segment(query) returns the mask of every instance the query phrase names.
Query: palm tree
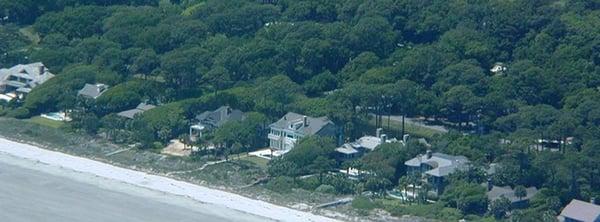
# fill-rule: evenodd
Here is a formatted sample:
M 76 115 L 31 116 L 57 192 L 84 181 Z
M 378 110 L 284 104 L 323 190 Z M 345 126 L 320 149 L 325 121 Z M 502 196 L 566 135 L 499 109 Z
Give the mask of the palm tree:
M 426 182 L 424 182 L 421 186 L 421 191 L 423 191 L 424 192 L 419 192 L 423 195 L 422 198 L 423 203 L 425 203 L 427 200 L 428 192 L 432 189 L 432 185 L 430 183 Z
M 414 175 L 411 175 L 409 178 L 410 184 L 412 184 L 412 189 L 413 199 L 412 197 L 411 202 L 416 198 L 416 186 L 418 185 L 419 181 L 420 181 L 418 177 Z
M 408 197 L 407 192 L 406 188 L 407 189 L 409 182 L 408 178 L 405 176 L 404 176 L 400 178 L 398 182 L 399 186 L 399 187 L 403 193 L 403 202 L 407 202 L 406 201 Z
M 525 187 L 521 185 L 517 186 L 516 185 L 514 192 L 515 196 L 519 198 L 520 202 L 521 201 L 523 197 L 527 196 L 527 192 Z

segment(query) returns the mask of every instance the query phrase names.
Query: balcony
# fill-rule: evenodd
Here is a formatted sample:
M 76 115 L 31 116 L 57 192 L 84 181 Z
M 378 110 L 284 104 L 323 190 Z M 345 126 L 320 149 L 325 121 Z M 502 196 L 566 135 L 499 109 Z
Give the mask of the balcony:
M 280 140 L 281 138 L 280 136 L 273 134 L 269 133 L 268 135 L 268 139 L 271 140 Z

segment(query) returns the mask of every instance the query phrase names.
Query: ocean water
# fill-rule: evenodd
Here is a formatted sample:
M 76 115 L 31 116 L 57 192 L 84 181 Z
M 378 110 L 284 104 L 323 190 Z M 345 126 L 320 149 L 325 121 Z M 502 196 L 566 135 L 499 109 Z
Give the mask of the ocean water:
M 17 158 L 0 153 L 0 221 L 7 222 L 107 222 L 115 221 L 122 222 L 194 222 L 199 221 L 206 222 L 249 221 L 264 221 L 267 219 L 256 216 L 217 206 L 196 202 L 183 197 L 158 192 L 90 175 L 83 175 L 69 170 Z

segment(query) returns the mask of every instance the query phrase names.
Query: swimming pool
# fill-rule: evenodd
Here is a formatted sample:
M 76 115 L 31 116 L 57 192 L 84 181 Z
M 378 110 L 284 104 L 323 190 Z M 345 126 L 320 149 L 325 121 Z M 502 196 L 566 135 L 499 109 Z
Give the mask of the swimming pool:
M 42 114 L 41 117 L 52 120 L 59 121 L 70 121 L 70 118 L 66 116 L 67 115 L 63 112 L 51 112 L 53 113 Z

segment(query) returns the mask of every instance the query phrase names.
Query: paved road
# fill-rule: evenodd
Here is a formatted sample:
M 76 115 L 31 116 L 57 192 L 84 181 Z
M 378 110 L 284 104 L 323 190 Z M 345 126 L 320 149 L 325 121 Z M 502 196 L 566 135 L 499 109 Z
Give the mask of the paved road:
M 0 162 L 0 221 L 15 222 L 109 222 L 113 221 L 142 222 L 184 222 L 201 221 L 205 222 L 222 221 L 263 221 L 264 219 L 227 209 L 214 208 L 180 197 L 160 193 L 148 190 L 132 192 L 136 193 L 152 193 L 147 196 L 137 195 L 132 195 L 110 190 L 61 176 Z M 117 187 L 130 186 L 122 189 L 139 190 L 139 188 L 124 184 L 112 184 L 108 181 L 103 185 Z M 216 215 L 225 215 L 226 219 Z M 189 206 L 199 205 L 198 208 Z
M 405 118 L 405 123 L 408 124 L 416 125 L 422 127 L 434 130 L 445 133 L 449 132 L 448 131 L 448 130 L 445 126 L 437 125 L 428 125 L 426 124 L 421 120 L 414 118 Z M 391 120 L 399 122 L 402 122 L 402 116 L 395 116 L 394 115 L 390 116 L 390 118 Z M 387 121 L 387 116 L 384 117 L 384 123 L 386 123 L 385 121 Z

